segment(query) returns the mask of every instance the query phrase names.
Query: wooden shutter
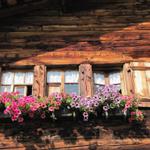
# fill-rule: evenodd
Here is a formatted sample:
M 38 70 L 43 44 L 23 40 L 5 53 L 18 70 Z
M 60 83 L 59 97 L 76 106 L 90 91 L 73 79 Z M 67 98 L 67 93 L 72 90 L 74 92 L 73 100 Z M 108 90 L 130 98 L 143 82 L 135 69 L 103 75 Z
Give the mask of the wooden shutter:
M 135 89 L 135 93 L 139 98 L 143 98 L 150 99 L 150 63 L 146 62 L 134 62 L 130 63 L 130 65 L 133 71 L 134 85 Z
M 130 95 L 134 93 L 134 89 L 133 76 L 133 72 L 131 68 L 130 69 L 130 65 L 131 64 L 128 63 L 124 64 L 122 73 L 121 74 L 121 84 L 122 94 L 125 95 Z
M 80 84 L 80 92 L 81 96 L 92 96 L 93 92 L 93 83 L 92 70 L 92 66 L 89 64 L 81 64 L 79 67 L 79 76 L 80 80 L 79 78 Z
M 45 96 L 46 90 L 46 66 L 42 65 L 36 65 L 34 68 L 34 76 L 33 91 L 33 95 L 37 97 L 41 97 Z

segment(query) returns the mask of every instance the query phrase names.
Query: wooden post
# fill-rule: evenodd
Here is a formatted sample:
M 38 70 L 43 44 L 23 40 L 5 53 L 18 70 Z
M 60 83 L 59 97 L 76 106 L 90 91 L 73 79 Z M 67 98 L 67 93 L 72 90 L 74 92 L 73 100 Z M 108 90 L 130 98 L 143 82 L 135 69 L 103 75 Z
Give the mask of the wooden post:
M 134 94 L 134 89 L 133 74 L 131 67 L 130 69 L 130 65 L 131 64 L 128 63 L 124 64 L 122 74 L 122 78 L 121 76 L 122 82 L 122 91 L 123 95 L 127 95 Z
M 84 97 L 88 96 L 92 96 L 93 92 L 93 83 L 92 66 L 89 64 L 82 64 L 79 66 L 79 70 L 80 84 L 80 92 L 81 96 L 86 96 Z
M 44 65 L 36 65 L 34 68 L 34 76 L 33 91 L 33 95 L 37 97 L 42 97 L 46 95 L 46 66 Z

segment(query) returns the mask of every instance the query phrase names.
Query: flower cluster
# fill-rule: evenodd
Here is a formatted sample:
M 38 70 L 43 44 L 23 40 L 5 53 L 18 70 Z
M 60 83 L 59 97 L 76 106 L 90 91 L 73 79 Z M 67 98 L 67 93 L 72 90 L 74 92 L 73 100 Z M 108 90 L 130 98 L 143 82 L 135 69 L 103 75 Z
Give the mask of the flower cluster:
M 63 110 L 79 111 L 83 114 L 83 118 L 86 122 L 89 118 L 89 114 L 91 113 L 96 114 L 97 109 L 102 109 L 107 118 L 112 111 L 120 110 L 124 115 L 128 115 L 130 116 L 129 121 L 134 121 L 132 120 L 140 121 L 144 119 L 144 117 L 143 113 L 139 110 L 138 109 L 138 99 L 134 98 L 134 96 L 124 96 L 118 92 L 118 90 L 116 86 L 112 85 L 107 85 L 109 86 L 100 87 L 94 95 L 93 97 L 84 97 L 74 94 L 54 93 L 47 97 L 41 98 L 37 98 L 30 96 L 19 97 L 19 93 L 15 92 L 16 93 L 9 93 L 5 92 L 0 94 L 0 104 L 3 104 L 5 108 L 4 113 L 10 115 L 12 121 L 16 121 L 21 122 L 24 120 L 23 118 L 25 114 L 28 114 L 32 119 L 36 113 L 40 114 L 40 117 L 44 119 L 46 117 L 46 113 L 47 113 L 51 114 L 54 119 L 55 113 L 55 112 Z
M 122 100 L 121 95 L 118 91 L 118 88 L 116 86 L 112 85 L 106 85 L 108 86 L 101 87 L 97 90 L 96 95 L 99 97 L 100 101 L 100 107 L 102 107 L 104 112 L 107 117 L 108 115 L 108 114 L 111 110 L 118 109 L 120 108 L 120 104 Z
M 143 113 L 141 112 L 143 111 L 141 111 L 137 109 L 138 110 L 132 111 L 131 111 L 130 115 L 129 122 L 138 121 L 138 122 L 143 121 L 144 117 Z

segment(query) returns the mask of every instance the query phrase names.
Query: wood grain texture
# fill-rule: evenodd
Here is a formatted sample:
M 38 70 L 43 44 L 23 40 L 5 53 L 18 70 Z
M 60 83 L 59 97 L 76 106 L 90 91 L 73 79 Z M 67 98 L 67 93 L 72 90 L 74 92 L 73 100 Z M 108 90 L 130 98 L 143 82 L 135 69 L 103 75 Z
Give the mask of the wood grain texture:
M 124 64 L 122 74 L 122 78 L 121 76 L 122 80 L 122 87 L 123 91 L 122 91 L 124 95 L 129 95 L 134 94 L 134 88 L 133 73 L 131 67 L 130 69 L 130 65 L 131 64 L 128 63 Z
M 78 0 L 74 1 L 70 0 L 65 2 L 65 9 L 67 10 L 62 10 L 62 7 L 58 0 L 54 1 L 53 0 L 49 0 L 47 5 L 40 8 L 34 6 L 32 11 L 28 11 L 28 9 L 21 9 L 29 12 L 18 16 L 3 18 L 3 20 L 0 24 L 0 63 L 8 64 L 22 59 L 31 57 L 46 53 L 47 52 L 56 52 L 60 50 L 63 51 L 73 50 L 74 51 L 81 51 L 87 54 L 87 51 L 104 51 L 110 51 L 113 53 L 120 53 L 125 56 L 127 61 L 129 57 L 131 61 L 139 61 L 143 60 L 148 61 L 150 58 L 150 46 L 149 42 L 150 36 L 150 10 L 149 12 L 150 1 L 148 0 L 145 2 L 137 0 L 132 1 L 127 1 L 119 0 L 115 1 L 109 0 L 100 0 L 102 1 L 94 0 L 95 1 L 90 0 L 86 1 L 82 0 Z M 100 58 L 92 62 L 97 63 L 99 59 L 104 59 L 103 55 L 98 57 Z M 83 56 L 78 56 L 78 61 Z M 112 60 L 108 56 L 108 62 Z M 55 57 L 52 59 L 54 65 Z M 58 61 L 56 57 L 56 63 L 57 65 L 59 60 Z M 66 55 L 63 59 L 68 59 Z M 69 60 L 66 64 L 70 64 Z M 39 8 L 36 10 L 34 8 L 35 7 Z M 59 63 L 64 63 L 61 60 Z M 78 62 L 86 61 L 84 60 Z M 107 59 L 107 56 L 104 57 Z M 33 1 L 37 3 L 39 2 Z
M 92 87 L 93 83 L 93 77 L 92 66 L 89 64 L 81 64 L 79 67 L 79 76 L 80 80 L 79 78 L 80 83 L 79 81 L 80 85 L 80 95 L 87 97 L 88 97 L 92 96 L 93 92 L 93 85 Z
M 34 75 L 33 90 L 33 95 L 37 97 L 43 97 L 45 96 L 46 88 L 46 67 L 43 65 L 36 65 L 34 68 Z

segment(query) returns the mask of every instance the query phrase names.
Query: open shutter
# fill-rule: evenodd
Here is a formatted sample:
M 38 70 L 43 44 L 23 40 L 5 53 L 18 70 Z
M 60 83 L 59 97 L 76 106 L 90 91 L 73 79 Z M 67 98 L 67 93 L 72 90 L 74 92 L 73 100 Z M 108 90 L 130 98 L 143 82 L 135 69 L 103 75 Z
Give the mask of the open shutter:
M 79 76 L 80 80 L 79 78 L 80 84 L 80 92 L 81 96 L 92 96 L 93 90 L 93 85 L 92 81 L 93 83 L 92 70 L 92 66 L 89 64 L 81 64 L 79 67 Z
M 33 95 L 37 97 L 41 97 L 45 96 L 46 90 L 46 66 L 42 65 L 36 65 L 34 68 L 34 76 L 33 91 Z
M 124 64 L 122 73 L 121 74 L 121 84 L 122 94 L 125 95 L 129 95 L 134 93 L 134 88 L 133 77 L 133 73 L 131 67 L 130 69 L 130 65 L 131 64 L 128 63 Z
M 135 93 L 138 97 L 143 98 L 150 99 L 150 63 L 146 62 L 148 63 L 144 62 L 132 62 L 130 65 L 133 71 L 134 84 L 135 88 Z

